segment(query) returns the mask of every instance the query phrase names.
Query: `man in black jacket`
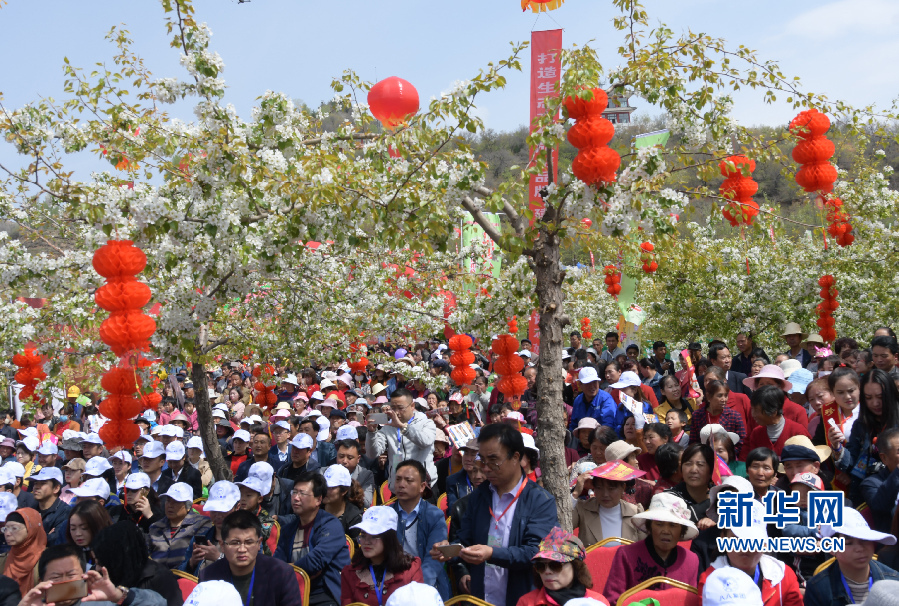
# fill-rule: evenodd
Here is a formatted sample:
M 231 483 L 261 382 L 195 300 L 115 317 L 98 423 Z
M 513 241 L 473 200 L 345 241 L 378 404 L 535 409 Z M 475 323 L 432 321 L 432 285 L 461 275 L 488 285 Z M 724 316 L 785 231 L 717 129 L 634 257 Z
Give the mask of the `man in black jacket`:
M 297 577 L 292 567 L 287 563 L 271 557 L 260 554 L 259 545 L 263 534 L 261 524 L 253 513 L 241 510 L 230 514 L 224 521 L 221 529 L 224 558 L 204 568 L 200 573 L 200 581 L 221 580 L 231 583 L 240 595 L 242 603 L 263 606 L 302 606 L 302 599 Z
M 200 472 L 187 462 L 186 448 L 181 441 L 173 441 L 166 447 L 165 454 L 168 468 L 162 471 L 159 484 L 161 490 L 166 483 L 166 489 L 176 482 L 182 482 L 191 486 L 195 500 L 202 497 L 202 477 Z
M 265 462 L 272 466 L 273 469 L 278 469 L 280 466 L 277 455 L 271 454 L 271 439 L 268 433 L 260 430 L 253 433 L 251 441 L 251 453 L 246 460 L 239 465 L 234 477 L 234 482 L 239 482 L 245 480 L 248 475 L 250 467 L 255 463 L 260 462 Z
M 38 502 L 43 526 L 48 536 L 48 544 L 55 544 L 55 533 L 58 526 L 67 520 L 72 508 L 62 501 L 59 497 L 63 483 L 63 475 L 59 469 L 51 466 L 42 468 L 37 474 L 32 475 L 30 479 L 32 490 L 32 494 Z
M 745 374 L 731 370 L 732 361 L 733 359 L 729 348 L 723 343 L 718 342 L 713 344 L 709 347 L 709 359 L 713 365 L 722 369 L 725 373 L 727 384 L 731 392 L 737 393 L 741 393 L 747 396 L 752 396 L 752 391 L 743 384 L 743 379 L 748 378 Z

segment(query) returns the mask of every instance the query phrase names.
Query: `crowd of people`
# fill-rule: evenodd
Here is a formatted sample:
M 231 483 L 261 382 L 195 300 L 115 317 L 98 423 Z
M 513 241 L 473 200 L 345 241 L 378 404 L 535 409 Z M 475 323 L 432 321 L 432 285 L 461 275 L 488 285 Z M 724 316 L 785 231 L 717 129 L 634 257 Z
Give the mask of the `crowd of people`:
M 167 368 L 158 411 L 148 410 L 135 419 L 142 433 L 130 449 L 108 448 L 100 437 L 99 395 L 71 386 L 63 406 L 47 405 L 20 418 L 0 415 L 0 605 L 38 606 L 67 582 L 84 581 L 80 595 L 54 601 L 61 606 L 90 602 L 152 606 L 184 603 L 177 576 L 199 579 L 194 604 L 406 606 L 469 594 L 496 606 L 621 604 L 622 593 L 657 576 L 694 586 L 704 604 L 821 605 L 876 604 L 899 587 L 896 504 L 899 499 L 899 346 L 891 328 L 877 328 L 867 344 L 843 337 L 830 346 L 792 322 L 783 330 L 784 352 L 768 356 L 747 334 L 735 335 L 733 352 L 725 339 L 691 344 L 681 352 L 669 352 L 664 342 L 623 347 L 614 331 L 588 344 L 574 331 L 560 361 L 566 376 L 562 402 L 568 421 L 564 451 L 570 479 L 573 533 L 561 528 L 556 499 L 545 490 L 535 433 L 538 427 L 536 356 L 528 339 L 520 342 L 526 390 L 519 400 L 507 401 L 496 387 L 490 342 L 474 347 L 476 377 L 469 387 L 451 382 L 448 345 L 434 339 L 407 347 L 377 345 L 397 363 L 353 371 L 345 364 L 305 368 L 277 367 L 276 404 L 256 406 L 255 362 L 229 361 L 205 369 L 214 426 L 225 468 L 216 480 L 199 433 L 194 388 L 186 368 Z M 845 538 L 844 553 L 719 552 L 717 539 L 780 537 Z M 808 494 L 828 489 L 844 492 L 843 524 L 808 526 Z M 729 490 L 753 494 L 752 517 L 743 528 L 718 528 L 718 500 Z M 774 491 L 797 493 L 801 522 L 779 528 L 765 521 L 765 495 Z M 584 548 L 608 539 L 619 542 L 605 580 L 594 582 Z M 412 368 L 448 379 L 432 390 Z M 296 567 L 306 573 L 308 601 L 300 590 Z

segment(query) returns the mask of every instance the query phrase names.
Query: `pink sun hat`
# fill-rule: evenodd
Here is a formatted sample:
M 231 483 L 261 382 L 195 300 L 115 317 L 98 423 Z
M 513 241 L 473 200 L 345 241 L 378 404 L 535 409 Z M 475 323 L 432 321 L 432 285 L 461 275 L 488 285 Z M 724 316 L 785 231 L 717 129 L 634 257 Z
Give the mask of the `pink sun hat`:
M 754 392 L 757 388 L 758 380 L 764 378 L 774 379 L 780 383 L 784 391 L 788 391 L 792 388 L 792 384 L 786 380 L 783 369 L 780 366 L 769 364 L 762 367 L 759 373 L 753 377 L 749 377 L 743 380 L 743 384 Z

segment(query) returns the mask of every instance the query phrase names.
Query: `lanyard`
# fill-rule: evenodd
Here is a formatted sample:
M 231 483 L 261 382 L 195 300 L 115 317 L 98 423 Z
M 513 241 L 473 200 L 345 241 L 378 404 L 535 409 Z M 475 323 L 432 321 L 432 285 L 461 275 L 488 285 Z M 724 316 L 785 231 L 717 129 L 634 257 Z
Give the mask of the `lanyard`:
M 753 581 L 755 585 L 759 585 L 760 573 L 760 565 L 757 565 L 754 575 Z
M 398 445 L 398 451 L 403 452 L 403 455 L 404 454 L 402 446 L 402 432 L 400 428 L 397 428 L 396 430 Z
M 406 533 L 414 526 L 418 523 L 420 517 L 417 513 L 415 519 L 407 525 L 405 522 L 405 517 L 401 522 L 402 527 L 403 525 L 404 531 L 402 534 L 401 541 L 402 539 L 402 545 L 405 545 L 406 541 Z
M 387 571 L 385 566 L 380 583 L 378 583 L 373 566 L 370 565 L 369 567 L 377 598 L 379 606 L 383 606 L 383 587 L 385 580 Z
M 256 571 L 254 566 L 249 585 L 246 599 L 244 602 L 244 606 L 248 606 L 252 600 L 253 590 L 255 579 L 255 573 Z M 232 576 L 232 585 L 233 583 L 233 574 Z
M 495 529 L 498 529 L 500 521 L 509 510 L 515 503 L 521 494 L 525 486 L 528 482 L 527 477 L 524 477 L 520 486 L 516 494 L 510 503 L 502 513 L 497 518 L 495 515 L 492 507 L 489 508 L 490 515 L 494 519 L 495 525 Z
M 473 488 L 467 473 L 466 474 L 466 480 L 468 488 L 468 493 L 472 492 Z
M 840 572 L 841 580 L 844 587 L 846 591 L 847 596 L 850 600 L 854 600 L 854 597 L 849 587 L 845 577 L 841 571 Z M 868 591 L 870 591 L 873 585 L 873 576 L 869 576 Z

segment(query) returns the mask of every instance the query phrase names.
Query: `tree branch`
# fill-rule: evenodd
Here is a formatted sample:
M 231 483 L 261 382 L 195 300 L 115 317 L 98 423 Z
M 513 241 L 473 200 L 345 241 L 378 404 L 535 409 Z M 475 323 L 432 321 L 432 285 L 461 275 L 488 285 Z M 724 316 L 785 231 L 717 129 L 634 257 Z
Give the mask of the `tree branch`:
M 501 237 L 501 233 L 490 223 L 479 209 L 475 205 L 473 201 L 466 195 L 462 200 L 461 204 L 471 215 L 475 221 L 495 243 L 499 245 Z

